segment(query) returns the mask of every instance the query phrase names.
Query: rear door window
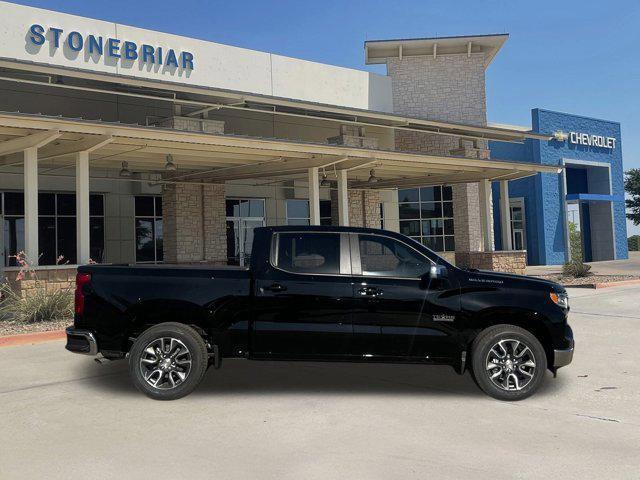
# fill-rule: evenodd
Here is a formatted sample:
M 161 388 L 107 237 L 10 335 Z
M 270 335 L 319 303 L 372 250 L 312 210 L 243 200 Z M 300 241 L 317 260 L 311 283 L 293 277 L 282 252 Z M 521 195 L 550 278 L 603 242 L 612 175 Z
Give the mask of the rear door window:
M 340 274 L 340 235 L 331 233 L 295 233 L 278 233 L 277 248 L 275 259 L 275 266 L 284 270 L 296 273 L 317 274 Z

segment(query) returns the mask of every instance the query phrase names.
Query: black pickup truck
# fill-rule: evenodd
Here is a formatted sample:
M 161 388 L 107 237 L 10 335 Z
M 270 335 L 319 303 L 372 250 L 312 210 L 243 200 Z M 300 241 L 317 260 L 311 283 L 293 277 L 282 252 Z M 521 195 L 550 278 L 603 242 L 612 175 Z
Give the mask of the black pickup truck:
M 154 399 L 176 399 L 189 393 L 199 384 L 209 366 L 219 368 L 224 358 L 423 363 L 452 365 L 460 375 L 468 368 L 480 389 L 500 400 L 519 400 L 532 394 L 540 385 L 548 368 L 553 372 L 572 361 L 574 343 L 572 331 L 567 322 L 569 307 L 565 289 L 555 283 L 522 276 L 456 268 L 421 244 L 397 233 L 372 228 L 315 227 L 267 227 L 255 229 L 250 268 L 164 265 L 148 266 L 90 265 L 78 267 L 74 325 L 67 329 L 67 350 L 112 359 L 128 357 L 130 374 L 137 388 Z

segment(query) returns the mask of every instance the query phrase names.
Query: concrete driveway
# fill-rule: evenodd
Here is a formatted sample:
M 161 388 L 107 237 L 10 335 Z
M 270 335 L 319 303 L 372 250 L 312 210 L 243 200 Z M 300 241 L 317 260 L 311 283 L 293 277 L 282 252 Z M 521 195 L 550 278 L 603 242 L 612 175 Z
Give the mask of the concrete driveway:
M 0 411 L 2 430 L 0 440 L 0 479 L 49 478 L 154 478 L 280 479 L 513 478 L 638 478 L 640 467 L 640 286 L 600 290 L 571 290 L 572 321 L 578 345 L 573 364 L 562 370 L 556 380 L 549 375 L 539 394 L 521 403 L 502 403 L 482 395 L 468 375 L 456 376 L 450 368 L 394 365 L 329 364 L 228 361 L 220 371 L 210 371 L 203 385 L 193 395 L 173 403 L 148 400 L 131 387 L 123 361 L 101 366 L 89 358 L 66 353 L 61 342 L 0 349 Z

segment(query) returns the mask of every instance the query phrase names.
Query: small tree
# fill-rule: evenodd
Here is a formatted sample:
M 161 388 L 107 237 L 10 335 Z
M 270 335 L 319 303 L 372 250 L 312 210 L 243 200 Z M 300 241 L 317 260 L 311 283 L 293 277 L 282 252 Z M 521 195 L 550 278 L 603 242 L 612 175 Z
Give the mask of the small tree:
M 635 225 L 640 225 L 640 168 L 634 168 L 625 172 L 625 180 L 624 184 L 625 190 L 631 197 L 630 199 L 626 199 L 626 206 L 629 211 L 626 215 Z
M 570 220 L 569 225 L 569 230 L 570 252 L 570 261 L 577 261 L 581 262 L 583 259 L 581 234 L 577 227 L 576 223 Z
M 628 238 L 628 247 L 629 251 L 639 251 L 640 249 L 640 235 L 634 235 Z

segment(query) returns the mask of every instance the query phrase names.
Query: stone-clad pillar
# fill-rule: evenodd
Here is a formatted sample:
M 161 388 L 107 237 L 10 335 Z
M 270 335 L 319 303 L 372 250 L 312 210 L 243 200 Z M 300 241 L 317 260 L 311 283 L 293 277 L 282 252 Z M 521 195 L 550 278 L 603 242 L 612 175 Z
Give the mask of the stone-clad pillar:
M 163 194 L 163 221 L 164 237 L 163 241 L 164 261 L 168 263 L 195 263 L 199 262 L 226 263 L 226 228 L 225 189 L 224 185 L 206 185 L 168 184 Z
M 222 184 L 203 185 L 203 203 L 204 225 L 204 258 L 206 262 L 221 263 L 226 264 L 227 258 L 226 229 L 225 186 Z
M 378 228 L 382 228 L 381 224 L 380 207 L 381 200 L 379 191 L 375 190 L 348 190 L 348 212 L 349 226 L 357 227 Z M 337 193 L 332 193 L 332 213 L 337 210 Z M 332 224 L 337 225 L 337 214 L 332 217 Z
M 164 262 L 169 263 L 189 263 L 204 261 L 203 222 L 202 199 L 202 185 L 168 184 L 163 194 L 163 244 Z
M 350 226 L 357 227 L 364 227 L 363 206 L 363 192 L 360 190 L 349 190 L 348 194 L 349 212 Z
M 454 55 L 440 54 L 435 58 L 431 55 L 407 56 L 401 58 L 389 58 L 387 62 L 388 75 L 392 77 L 394 112 L 399 114 L 436 120 L 465 123 L 475 125 L 486 125 L 485 64 L 485 55 L 475 53 L 470 55 Z M 477 183 L 453 185 L 454 228 L 456 252 L 477 252 L 482 250 L 482 235 Z M 395 137 L 395 146 L 397 150 L 413 151 L 439 155 L 451 155 L 482 159 L 490 158 L 486 141 L 469 141 L 450 136 L 397 131 Z
M 453 185 L 452 190 L 453 198 L 455 246 L 457 252 L 482 251 L 482 235 L 479 205 L 479 189 L 477 183 Z M 474 212 L 478 214 L 469 214 L 469 211 Z

